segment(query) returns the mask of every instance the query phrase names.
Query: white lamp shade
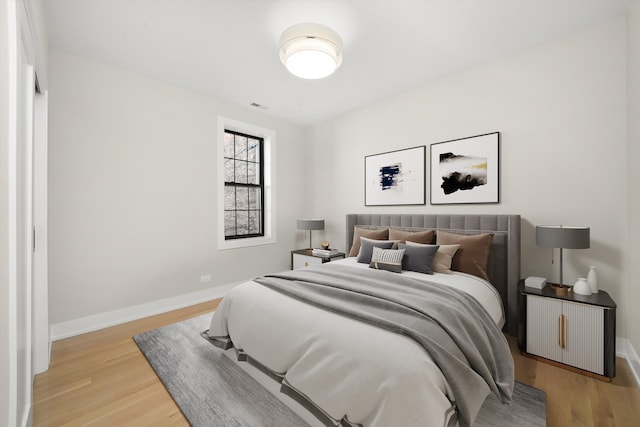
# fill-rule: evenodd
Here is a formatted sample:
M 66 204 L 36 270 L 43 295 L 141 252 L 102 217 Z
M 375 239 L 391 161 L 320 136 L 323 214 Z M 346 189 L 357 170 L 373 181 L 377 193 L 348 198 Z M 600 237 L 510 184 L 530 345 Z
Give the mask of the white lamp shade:
M 319 24 L 306 23 L 295 25 L 284 31 L 280 39 L 280 58 L 282 62 L 290 72 L 298 77 L 308 79 L 318 79 L 326 77 L 334 72 L 342 64 L 342 42 L 338 34 L 332 30 Z

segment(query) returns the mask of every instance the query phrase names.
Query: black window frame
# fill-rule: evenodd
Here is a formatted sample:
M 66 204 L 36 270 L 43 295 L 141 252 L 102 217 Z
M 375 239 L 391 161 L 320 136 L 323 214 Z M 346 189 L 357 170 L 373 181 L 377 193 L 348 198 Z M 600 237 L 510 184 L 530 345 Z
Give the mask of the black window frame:
M 259 205 L 259 218 L 260 224 L 258 233 L 238 234 L 237 212 L 242 210 L 237 208 L 237 200 L 234 204 L 236 208 L 232 210 L 226 209 L 226 205 L 223 203 L 224 226 L 225 240 L 232 240 L 259 237 L 264 237 L 265 219 L 265 194 L 264 177 L 265 173 L 264 168 L 264 138 L 246 133 L 225 129 L 223 135 L 229 134 L 234 135 L 234 158 L 226 157 L 224 148 L 223 151 L 223 163 L 222 167 L 224 168 L 227 161 L 234 161 L 234 180 L 236 176 L 236 161 L 245 161 L 237 158 L 235 138 L 242 137 L 258 141 L 259 147 L 258 155 L 259 159 L 257 163 L 246 160 L 247 163 L 254 163 L 258 164 L 259 172 L 257 176 L 260 184 L 250 184 L 248 178 L 246 183 L 231 181 L 226 181 L 226 174 L 222 173 L 225 177 L 224 185 L 225 193 L 227 187 L 242 188 L 258 188 L 260 193 L 258 201 Z M 226 235 L 226 213 L 230 211 L 236 212 L 235 219 L 235 235 Z M 223 145 L 226 149 L 226 141 L 223 141 Z M 247 212 L 252 210 L 247 208 Z M 248 167 L 247 169 L 247 177 L 248 175 Z

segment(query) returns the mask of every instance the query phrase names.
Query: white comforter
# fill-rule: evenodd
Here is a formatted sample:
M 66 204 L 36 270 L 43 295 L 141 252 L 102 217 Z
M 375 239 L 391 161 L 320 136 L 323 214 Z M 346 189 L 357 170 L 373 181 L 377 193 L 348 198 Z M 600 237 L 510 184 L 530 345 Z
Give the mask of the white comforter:
M 234 345 L 273 371 L 284 374 L 289 385 L 309 398 L 337 423 L 344 417 L 353 423 L 359 423 L 365 426 L 446 426 L 455 412 L 450 401 L 455 401 L 442 373 L 422 347 L 409 338 L 304 303 L 253 282 L 248 282 L 236 287 L 226 295 L 212 318 L 209 336 L 230 336 Z M 499 327 L 504 323 L 504 312 L 498 292 L 487 282 L 474 276 L 458 273 L 452 275 L 440 274 L 428 275 L 404 271 L 403 275 L 434 281 L 455 287 L 472 295 L 483 305 Z M 358 264 L 353 257 L 338 262 L 358 268 L 368 268 L 367 264 Z

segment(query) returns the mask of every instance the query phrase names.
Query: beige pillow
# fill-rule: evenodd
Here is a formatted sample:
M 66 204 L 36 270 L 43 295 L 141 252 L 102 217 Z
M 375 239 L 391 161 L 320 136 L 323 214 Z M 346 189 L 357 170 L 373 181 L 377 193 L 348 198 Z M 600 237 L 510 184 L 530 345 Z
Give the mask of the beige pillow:
M 413 242 L 424 244 L 429 244 L 433 243 L 434 234 L 433 230 L 421 231 L 414 231 L 400 230 L 392 228 L 389 231 L 389 240 L 398 240 L 400 243 Z
M 486 270 L 489 256 L 490 248 L 494 233 L 486 233 L 471 235 L 456 234 L 438 230 L 436 234 L 436 244 L 441 245 L 446 245 L 459 244 L 460 248 L 456 252 L 453 257 L 451 265 L 452 270 L 464 272 L 470 274 L 489 280 Z
M 361 242 L 360 237 L 363 237 L 375 240 L 388 240 L 389 228 L 381 229 L 369 229 L 356 226 L 355 225 L 352 246 L 348 256 L 351 257 L 358 256 L 360 248 Z
M 457 250 L 458 250 L 461 245 L 457 244 L 455 245 L 440 245 L 433 259 L 432 268 L 434 272 L 442 273 L 447 274 L 452 274 L 451 265 L 453 257 Z M 407 241 L 407 245 L 412 246 L 423 245 L 421 244 Z M 431 244 L 426 246 L 432 246 Z

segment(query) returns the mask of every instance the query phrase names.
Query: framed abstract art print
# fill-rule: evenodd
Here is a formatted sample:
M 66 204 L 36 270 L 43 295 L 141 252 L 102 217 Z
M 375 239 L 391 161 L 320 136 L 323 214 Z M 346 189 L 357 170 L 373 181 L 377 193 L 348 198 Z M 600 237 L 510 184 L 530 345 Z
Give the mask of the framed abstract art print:
M 426 201 L 425 167 L 426 163 L 426 145 L 417 147 L 365 156 L 365 206 L 414 205 L 424 205 Z
M 499 132 L 486 134 L 432 144 L 430 150 L 431 185 L 430 190 L 430 201 L 432 205 L 443 204 L 494 203 L 499 203 Z

